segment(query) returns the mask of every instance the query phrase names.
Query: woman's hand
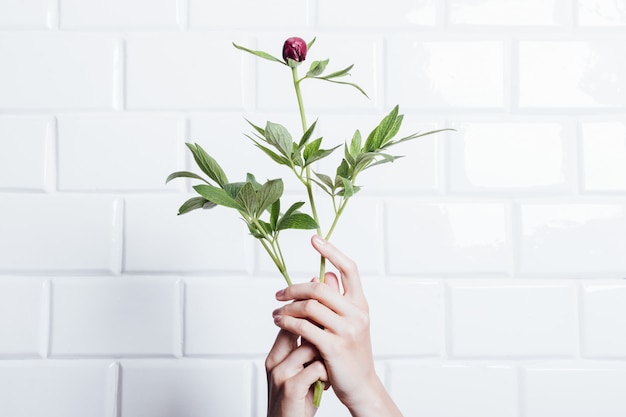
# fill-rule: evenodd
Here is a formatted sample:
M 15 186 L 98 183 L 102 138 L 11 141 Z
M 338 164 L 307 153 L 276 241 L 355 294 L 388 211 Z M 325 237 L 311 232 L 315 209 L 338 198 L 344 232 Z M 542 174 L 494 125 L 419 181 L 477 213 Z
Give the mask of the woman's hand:
M 299 335 L 317 348 L 324 362 L 329 379 L 338 398 L 351 412 L 354 417 L 377 416 L 401 416 L 376 375 L 371 347 L 368 305 L 362 289 L 358 269 L 355 263 L 330 243 L 314 235 L 312 242 L 315 249 L 332 263 L 340 273 L 344 291 L 343 295 L 336 290 L 337 277 L 332 273 L 327 273 L 325 279 L 326 283 L 315 282 L 292 285 L 277 293 L 277 299 L 281 301 L 294 301 L 274 311 L 274 321 L 278 327 L 295 335 Z
M 298 336 L 284 330 L 280 330 L 275 342 L 265 361 L 268 383 L 268 417 L 312 417 L 318 409 L 313 404 L 313 385 L 317 380 L 328 381 L 326 370 L 320 359 L 317 350 L 310 343 L 303 343 L 298 346 Z

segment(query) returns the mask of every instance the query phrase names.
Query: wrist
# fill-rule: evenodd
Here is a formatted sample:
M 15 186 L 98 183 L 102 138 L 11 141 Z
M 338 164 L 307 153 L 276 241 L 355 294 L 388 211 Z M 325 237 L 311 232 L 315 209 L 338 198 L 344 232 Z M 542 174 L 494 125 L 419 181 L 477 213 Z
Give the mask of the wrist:
M 401 413 L 387 392 L 381 380 L 374 374 L 372 378 L 365 384 L 362 390 L 359 390 L 359 396 L 351 401 L 350 404 L 345 404 L 353 417 L 378 417 L 382 416 L 391 417 L 402 417 Z

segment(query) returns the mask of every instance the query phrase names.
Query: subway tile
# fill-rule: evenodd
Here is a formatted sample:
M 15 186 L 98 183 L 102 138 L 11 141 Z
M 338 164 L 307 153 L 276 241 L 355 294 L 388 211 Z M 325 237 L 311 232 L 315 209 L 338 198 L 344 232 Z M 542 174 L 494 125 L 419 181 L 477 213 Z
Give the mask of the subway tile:
M 16 190 L 45 191 L 52 180 L 50 166 L 52 155 L 53 127 L 54 123 L 52 118 L 44 116 L 10 116 L 0 116 L 0 189 Z
M 232 277 L 215 279 L 197 278 L 189 278 L 185 280 L 184 333 L 184 356 L 207 355 L 263 355 L 269 352 L 279 328 L 274 325 L 271 312 L 281 304 L 275 299 L 275 292 L 287 285 L 279 279 L 247 278 Z
M 421 41 L 409 38 L 390 38 L 387 43 L 386 106 L 400 103 L 407 108 L 430 109 L 453 108 L 473 108 L 502 109 L 504 105 L 504 51 L 502 42 L 490 41 Z
M 329 0 L 318 0 L 318 14 L 319 24 L 323 26 L 337 26 L 343 28 L 369 28 L 429 26 L 437 26 L 437 2 L 433 0 L 420 0 L 416 1 L 404 0 L 391 0 L 385 3 L 372 3 L 369 7 L 364 7 L 363 3 L 355 0 L 336 2 Z
M 21 110 L 60 109 L 79 109 L 84 110 L 113 109 L 117 90 L 116 69 L 118 52 L 118 42 L 114 37 L 97 34 L 84 34 L 28 32 L 7 32 L 0 39 L 0 54 L 3 58 L 3 64 L 0 68 L 0 110 L 12 109 Z
M 179 354 L 180 337 L 180 293 L 179 286 L 175 279 L 168 279 L 129 277 L 122 279 L 115 277 L 80 277 L 54 280 L 52 288 L 51 338 L 50 355 L 56 357 L 87 356 L 151 356 L 160 355 L 173 356 Z
M 393 162 L 368 169 L 359 174 L 359 181 L 356 183 L 364 188 L 358 193 L 372 196 L 384 194 L 432 194 L 438 191 L 441 186 L 439 171 L 440 144 L 446 133 L 440 133 L 419 138 L 391 147 L 387 152 L 392 155 L 403 157 Z M 388 110 L 375 115 L 347 115 L 325 114 L 320 115 L 318 123 L 320 133 L 328 147 L 349 144 L 356 130 L 360 132 L 363 144 L 369 134 L 389 112 Z M 416 113 L 406 112 L 400 106 L 400 114 L 404 114 L 402 126 L 394 140 L 397 140 L 415 133 L 423 133 L 441 128 L 437 123 L 419 120 Z M 320 165 L 322 173 L 330 174 L 332 178 L 343 156 L 343 146 L 331 156 L 321 161 Z
M 219 108 L 238 109 L 243 106 L 244 85 L 247 72 L 246 65 L 249 61 L 247 56 L 233 47 L 231 39 L 203 33 L 171 33 L 167 34 L 132 35 L 127 38 L 126 45 L 126 104 L 128 109 L 215 109 Z
M 366 97 L 352 86 L 338 84 L 315 79 L 307 79 L 300 83 L 304 107 L 309 114 L 320 111 L 371 110 L 376 108 L 381 99 L 379 79 L 382 49 L 381 40 L 375 36 L 351 35 L 330 35 L 318 37 L 314 46 L 307 52 L 307 62 L 331 59 L 323 76 L 353 65 L 349 76 L 337 80 L 357 84 L 369 96 Z M 257 107 L 263 111 L 294 110 L 298 108 L 291 72 L 287 66 L 255 58 L 258 62 L 257 67 Z M 259 49 L 280 57 L 284 39 L 273 36 L 264 36 L 253 49 Z M 309 65 L 305 62 L 299 73 L 301 77 L 308 71 Z M 308 42 L 315 36 L 305 34 L 299 35 Z
M 121 205 L 119 200 L 108 196 L 86 195 L 23 195 L 3 195 L 3 203 L 0 207 L 0 251 L 3 255 L 0 259 L 0 270 L 42 273 L 49 273 L 53 271 L 108 273 L 119 270 L 121 251 L 119 247 L 121 224 Z
M 172 189 L 165 184 L 165 179 L 168 174 L 167 167 L 176 170 L 181 151 L 180 142 L 184 121 L 178 117 L 138 116 L 86 116 L 73 115 L 59 117 L 58 124 L 58 153 L 59 189 L 65 191 L 101 191 L 105 190 L 118 191 L 145 190 L 154 191 Z
M 473 25 L 522 26 L 566 26 L 571 21 L 572 11 L 571 1 L 565 0 L 514 0 L 486 1 L 478 2 L 470 0 L 451 0 L 449 15 L 451 24 L 468 25 Z
M 469 273 L 507 273 L 510 267 L 510 259 L 511 243 L 507 231 L 508 214 L 505 205 L 498 203 L 450 203 L 420 202 L 416 200 L 399 199 L 386 201 L 385 224 L 385 254 L 388 273 L 396 274 Z
M 398 279 L 387 277 L 363 277 L 363 284 L 364 290 L 370 309 L 372 347 L 374 355 L 383 356 L 438 356 L 444 348 L 441 346 L 443 325 L 443 295 L 442 288 L 436 281 L 417 281 L 413 279 Z
M 519 105 L 523 108 L 560 108 L 571 109 L 580 108 L 597 109 L 622 108 L 626 107 L 626 97 L 620 92 L 626 88 L 626 79 L 623 75 L 626 70 L 626 63 L 615 51 L 624 49 L 626 44 L 625 40 L 614 38 L 586 41 L 522 41 L 519 45 Z
M 0 397 L 0 404 L 3 414 L 13 416 L 46 417 L 86 416 L 101 417 L 111 417 L 115 412 L 115 393 L 118 369 L 116 364 L 104 361 L 0 361 L 0 388 L 3 393 Z
M 124 272 L 201 272 L 224 273 L 248 273 L 252 257 L 250 250 L 250 237 L 246 226 L 237 213 L 232 209 L 219 206 L 208 210 L 198 210 L 178 216 L 178 208 L 188 199 L 198 195 L 177 194 L 173 195 L 138 195 L 126 197 L 125 206 L 125 255 Z
M 29 357 L 44 356 L 47 349 L 46 338 L 48 319 L 48 283 L 40 279 L 26 279 L 22 277 L 2 277 L 0 281 L 0 327 L 0 356 L 15 357 Z
M 622 27 L 626 25 L 626 9 L 622 0 L 613 1 L 599 0 L 577 0 L 578 22 L 580 26 L 587 27 Z
M 501 123 L 497 122 L 485 123 L 461 123 L 454 126 L 457 130 L 450 138 L 450 159 L 449 163 L 451 190 L 459 193 L 516 191 L 537 192 L 564 192 L 572 187 L 570 168 L 571 155 L 573 150 L 567 139 L 571 133 L 563 124 L 547 122 L 513 122 Z
M 454 417 L 461 416 L 502 417 L 516 417 L 518 412 L 517 401 L 517 371 L 513 366 L 496 364 L 434 364 L 405 360 L 389 361 L 390 394 L 404 415 L 413 416 L 427 416 Z
M 566 364 L 553 362 L 540 365 L 527 366 L 522 375 L 523 386 L 521 399 L 524 407 L 526 417 L 551 417 L 555 416 L 584 417 L 594 415 L 606 417 L 618 417 L 626 414 L 626 398 L 623 394 L 623 388 L 626 384 L 626 368 L 620 363 L 576 363 Z
M 505 284 L 492 283 L 482 284 L 452 284 L 449 288 L 451 310 L 450 315 L 451 355 L 455 357 L 482 357 L 486 358 L 513 357 L 569 356 L 575 355 L 577 344 L 577 312 L 576 289 L 573 285 L 540 282 L 536 284 L 525 284 L 518 281 Z
M 582 309 L 581 313 L 582 343 L 583 355 L 589 357 L 626 357 L 626 334 L 623 330 L 626 326 L 626 288 L 622 279 L 613 284 L 601 285 L 584 285 L 582 292 Z
M 138 28 L 164 28 L 175 29 L 179 21 L 179 6 L 176 0 L 112 0 L 105 3 L 94 0 L 83 1 L 79 0 L 60 0 L 60 28 L 66 29 L 119 28 L 123 27 Z
M 237 0 L 224 3 L 216 3 L 199 0 L 189 0 L 189 19 L 191 28 L 226 28 L 239 27 L 252 28 L 259 27 L 273 29 L 277 27 L 284 29 L 290 27 L 300 29 L 309 27 L 313 24 L 311 10 L 313 6 L 311 0 L 296 2 L 288 0 L 282 0 L 274 1 L 270 4 L 253 0 Z
M 623 255 L 626 250 L 626 217 L 624 205 L 615 203 L 590 203 L 575 202 L 571 203 L 529 203 L 520 205 L 519 268 L 521 273 L 538 274 L 550 273 L 571 275 L 608 274 L 622 274 L 626 269 L 626 259 Z
M 0 28 L 21 29 L 46 29 L 50 28 L 50 18 L 54 8 L 55 2 L 50 0 L 4 0 L 0 5 Z
M 207 360 L 178 360 L 174 361 L 160 360 L 122 361 L 121 405 L 120 410 L 122 417 L 144 415 L 154 417 L 169 417 L 176 415 L 191 417 L 218 416 L 249 417 L 252 405 L 251 381 L 252 373 L 251 364 L 245 361 Z
M 582 124 L 581 128 L 582 136 L 583 184 L 584 190 L 590 192 L 626 192 L 626 143 L 624 139 L 626 135 L 626 123 L 618 122 L 591 122 Z

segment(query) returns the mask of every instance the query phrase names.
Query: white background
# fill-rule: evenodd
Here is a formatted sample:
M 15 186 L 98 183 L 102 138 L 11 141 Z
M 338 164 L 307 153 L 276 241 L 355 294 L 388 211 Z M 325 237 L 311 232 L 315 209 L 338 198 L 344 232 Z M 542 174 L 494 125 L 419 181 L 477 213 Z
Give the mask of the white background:
M 271 321 L 275 292 L 285 284 L 233 211 L 220 208 L 176 217 L 177 207 L 194 193 L 185 179 L 164 184 L 169 172 L 195 168 L 183 143 L 196 141 L 210 151 L 234 181 L 253 171 L 259 179 L 285 177 L 287 201 L 303 198 L 297 183 L 250 144 L 245 118 L 262 125 L 267 119 L 286 125 L 298 136 L 299 125 L 288 68 L 238 52 L 231 41 L 280 56 L 282 43 L 288 36 L 318 37 L 308 60 L 330 58 L 331 71 L 355 63 L 351 79 L 369 92 L 369 101 L 351 88 L 308 81 L 302 85 L 310 121 L 319 119 L 319 132 L 329 145 L 344 143 L 358 127 L 365 134 L 397 103 L 406 117 L 401 133 L 453 126 L 456 132 L 431 136 L 397 150 L 408 157 L 361 176 L 363 190 L 353 199 L 332 240 L 359 263 L 371 307 L 373 342 L 379 373 L 406 417 L 614 417 L 626 415 L 626 57 L 626 1 L 616 0 L 291 1 L 123 0 L 0 0 L 0 415 L 27 417 L 225 417 L 264 416 L 265 400 L 263 360 L 277 332 Z M 286 260 L 296 281 L 306 281 L 317 273 L 317 259 L 308 245 L 309 232 L 284 232 Z M 318 416 L 346 416 L 331 392 L 326 394 Z M 323 163 L 314 168 L 328 172 L 334 165 Z

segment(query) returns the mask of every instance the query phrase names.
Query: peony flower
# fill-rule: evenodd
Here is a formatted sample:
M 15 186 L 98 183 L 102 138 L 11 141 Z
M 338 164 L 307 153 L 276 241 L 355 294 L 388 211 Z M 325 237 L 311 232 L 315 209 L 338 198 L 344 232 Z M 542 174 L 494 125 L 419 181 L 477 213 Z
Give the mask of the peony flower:
M 290 66 L 295 66 L 302 62 L 306 59 L 307 49 L 307 44 L 302 38 L 296 37 L 290 37 L 284 42 L 282 55 L 285 62 Z

